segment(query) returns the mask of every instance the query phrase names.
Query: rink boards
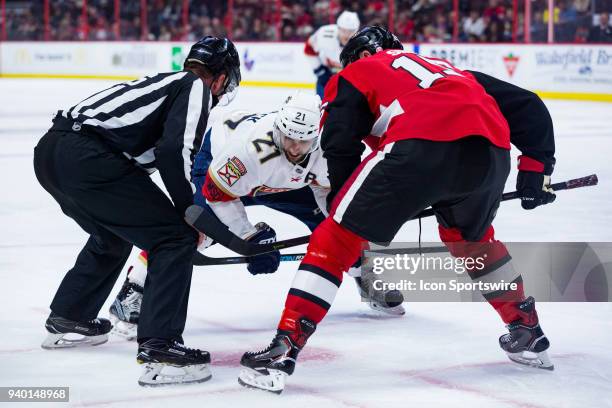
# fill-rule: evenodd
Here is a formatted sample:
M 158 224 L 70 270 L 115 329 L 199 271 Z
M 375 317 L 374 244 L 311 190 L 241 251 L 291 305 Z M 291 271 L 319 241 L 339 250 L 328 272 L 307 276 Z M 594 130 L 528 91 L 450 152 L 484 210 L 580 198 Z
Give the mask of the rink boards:
M 427 55 L 447 59 L 461 69 L 478 70 L 537 92 L 543 97 L 561 99 L 571 99 L 612 102 L 612 45 L 584 44 L 510 44 L 405 44 L 405 49 Z M 181 69 L 183 61 L 190 44 L 181 42 L 0 42 L 0 78 L 65 78 L 127 80 L 150 74 Z M 303 43 L 263 43 L 241 42 L 236 44 L 241 58 L 243 86 L 254 86 L 296 88 L 314 88 L 315 77 L 303 51 Z

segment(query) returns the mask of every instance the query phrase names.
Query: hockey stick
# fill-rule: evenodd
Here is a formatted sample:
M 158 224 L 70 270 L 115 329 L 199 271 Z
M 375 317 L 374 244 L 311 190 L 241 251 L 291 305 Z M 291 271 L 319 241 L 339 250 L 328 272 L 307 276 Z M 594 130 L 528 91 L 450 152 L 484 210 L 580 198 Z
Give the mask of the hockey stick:
M 197 251 L 192 262 L 194 266 L 226 265 L 237 264 L 243 264 L 248 263 L 249 257 L 240 256 L 228 257 L 209 257 Z M 436 247 L 408 248 L 380 249 L 364 251 L 369 255 L 409 254 L 420 254 L 444 252 L 449 250 L 444 246 L 438 246 Z M 306 254 L 304 253 L 294 253 L 290 254 L 281 254 L 280 261 L 285 262 L 299 261 L 303 260 Z
M 235 252 L 248 257 L 308 243 L 310 236 L 304 236 L 265 244 L 253 243 L 244 240 L 238 237 L 229 231 L 228 227 L 224 224 L 210 212 L 201 207 L 196 205 L 192 205 L 186 210 L 185 217 L 186 222 L 192 226 L 197 230 L 205 234 L 229 249 Z M 591 175 L 558 183 L 552 184 L 551 187 L 554 191 L 559 191 L 597 185 L 598 179 L 596 174 Z M 520 198 L 517 191 L 502 194 L 501 202 Z M 434 215 L 434 210 L 430 208 L 422 211 L 413 219 L 428 217 Z
M 310 235 L 303 236 L 286 240 L 262 244 L 249 242 L 238 237 L 230 231 L 226 225 L 221 222 L 218 218 L 209 211 L 197 205 L 192 205 L 186 209 L 185 218 L 186 222 L 197 230 L 205 234 L 222 245 L 230 249 L 235 252 L 245 256 L 252 256 L 308 243 Z
M 596 173 L 591 175 L 558 183 L 556 183 L 549 186 L 556 192 L 557 191 L 566 190 L 584 187 L 593 186 L 598 184 L 598 179 Z M 512 191 L 514 192 L 503 193 L 501 201 L 507 201 L 519 198 L 519 193 L 516 191 Z M 420 212 L 414 219 L 422 218 L 427 217 L 434 215 L 434 211 L 431 207 Z
M 193 261 L 193 266 L 221 265 L 240 264 L 244 264 L 249 262 L 248 257 L 241 256 L 227 257 L 209 257 L 197 251 Z M 305 253 L 296 253 L 292 254 L 281 254 L 280 261 L 282 262 L 297 261 L 301 261 L 305 257 Z

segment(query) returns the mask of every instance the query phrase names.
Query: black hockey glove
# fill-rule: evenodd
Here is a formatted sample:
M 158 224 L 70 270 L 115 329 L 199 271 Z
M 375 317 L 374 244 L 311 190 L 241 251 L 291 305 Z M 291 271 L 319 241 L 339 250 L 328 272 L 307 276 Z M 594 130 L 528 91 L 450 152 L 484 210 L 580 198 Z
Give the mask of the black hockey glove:
M 278 251 L 271 252 L 247 258 L 249 262 L 248 261 L 247 269 L 252 275 L 274 273 L 278 268 L 280 264 L 280 252 Z M 246 239 L 248 242 L 262 243 L 260 244 L 267 243 L 276 242 L 276 232 L 269 226 L 265 223 L 261 222 L 255 225 L 257 231 L 252 236 Z
M 523 209 L 530 210 L 542 205 L 554 202 L 556 196 L 550 186 L 550 175 L 553 169 L 553 164 L 548 170 L 544 164 L 527 156 L 519 156 L 518 168 L 519 170 L 516 187 L 518 193 L 521 200 L 521 205 Z

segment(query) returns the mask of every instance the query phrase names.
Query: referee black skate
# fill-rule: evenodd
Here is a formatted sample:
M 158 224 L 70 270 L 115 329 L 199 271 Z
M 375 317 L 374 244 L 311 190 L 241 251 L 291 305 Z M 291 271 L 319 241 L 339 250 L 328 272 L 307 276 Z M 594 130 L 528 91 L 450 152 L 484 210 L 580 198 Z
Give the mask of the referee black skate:
M 91 96 L 72 107 L 58 112 L 52 126 L 39 142 L 34 151 L 34 169 L 39 182 L 59 204 L 63 212 L 77 222 L 90 236 L 72 268 L 66 274 L 50 306 L 51 313 L 45 325 L 49 334 L 42 347 L 48 349 L 97 345 L 105 342 L 112 325 L 107 319 L 97 319 L 98 313 L 113 287 L 134 245 L 149 251 L 149 266 L 138 324 L 139 362 L 147 365 L 139 382 L 142 386 L 204 381 L 210 378 L 208 367 L 210 357 L 207 352 L 184 347 L 182 337 L 185 323 L 192 271 L 192 259 L 200 237 L 183 219 L 185 209 L 193 203 L 194 186 L 190 180 L 194 154 L 199 150 L 210 110 L 220 99 L 231 100 L 241 79 L 239 58 L 235 46 L 227 39 L 208 36 L 193 44 L 181 72 L 162 73 L 115 85 Z M 148 176 L 157 168 L 171 200 Z M 165 364 L 183 368 L 185 375 L 167 375 L 161 372 Z M 81 335 L 77 340 L 66 338 L 66 334 Z

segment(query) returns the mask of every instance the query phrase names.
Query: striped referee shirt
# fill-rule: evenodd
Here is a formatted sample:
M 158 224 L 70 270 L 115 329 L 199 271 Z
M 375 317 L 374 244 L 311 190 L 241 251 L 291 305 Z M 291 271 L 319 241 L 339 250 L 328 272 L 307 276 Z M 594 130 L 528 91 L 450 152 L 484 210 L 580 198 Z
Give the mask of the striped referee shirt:
M 98 134 L 113 149 L 121 152 L 138 165 L 151 173 L 157 168 L 166 188 L 176 207 L 182 213 L 193 201 L 195 187 L 191 181 L 191 171 L 195 154 L 199 150 L 212 104 L 211 91 L 196 74 L 188 71 L 173 73 L 161 73 L 151 77 L 144 77 L 134 81 L 118 84 L 91 96 L 72 107 L 57 114 L 74 121 L 73 130 Z

